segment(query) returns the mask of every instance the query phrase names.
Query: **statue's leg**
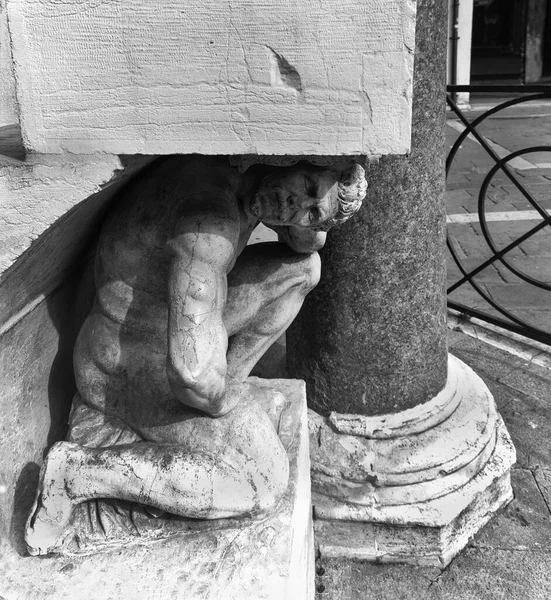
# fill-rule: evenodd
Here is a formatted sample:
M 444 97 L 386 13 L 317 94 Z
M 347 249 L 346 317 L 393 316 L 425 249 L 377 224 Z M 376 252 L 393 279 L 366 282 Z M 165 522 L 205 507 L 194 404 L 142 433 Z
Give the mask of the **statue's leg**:
M 212 519 L 249 514 L 271 508 L 285 491 L 288 479 L 288 459 L 269 418 L 256 402 L 242 404 L 222 418 L 199 417 L 185 421 L 177 428 L 174 424 L 165 433 L 166 438 L 177 434 L 177 443 L 141 442 L 103 448 L 91 448 L 68 442 L 59 442 L 52 447 L 42 468 L 36 501 L 27 525 L 26 539 L 30 554 L 45 554 L 57 545 L 69 520 L 74 506 L 86 500 L 98 498 L 113 498 L 136 502 L 186 517 Z
M 248 246 L 240 256 L 228 278 L 228 295 L 224 316 L 224 320 L 229 338 L 227 358 L 228 364 L 228 375 L 236 381 L 244 381 L 259 359 L 289 326 L 302 306 L 305 296 L 317 285 L 320 275 L 320 260 L 318 254 L 299 254 L 280 243 L 266 243 Z

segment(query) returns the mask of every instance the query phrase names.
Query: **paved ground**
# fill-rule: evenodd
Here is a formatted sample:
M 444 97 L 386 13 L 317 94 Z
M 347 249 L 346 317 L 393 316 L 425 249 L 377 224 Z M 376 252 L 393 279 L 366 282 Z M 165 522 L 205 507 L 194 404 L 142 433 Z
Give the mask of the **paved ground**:
M 508 177 L 500 171 L 488 177 L 489 172 L 495 163 L 481 145 L 473 138 L 464 141 L 448 176 L 448 229 L 458 256 L 469 272 L 493 255 L 483 236 L 478 214 L 479 195 L 481 187 L 487 178 L 488 187 L 484 199 L 489 233 L 499 251 L 542 221 L 536 209 Z M 551 102 L 539 101 L 508 109 L 480 125 L 479 131 L 500 157 L 530 147 L 538 148 L 512 159 L 509 163 L 512 174 L 543 210 L 551 211 Z M 498 261 L 477 275 L 475 281 L 488 296 L 528 323 L 551 333 L 551 292 L 531 285 Z M 511 266 L 535 280 L 551 285 L 551 226 L 547 226 L 505 256 Z M 498 315 L 467 283 L 450 295 L 450 299 Z M 464 126 L 452 113 L 448 113 L 447 141 L 450 148 Z M 461 273 L 451 257 L 448 262 L 448 280 L 450 285 L 460 279 Z M 480 109 L 496 102 L 487 99 L 477 104 Z M 465 114 L 471 119 L 481 114 L 481 110 L 474 110 Z M 549 146 L 549 150 L 543 150 L 541 146 Z
M 450 348 L 453 353 L 472 367 L 481 375 L 492 392 L 517 448 L 518 461 L 513 470 L 514 501 L 487 525 L 446 569 L 412 567 L 401 565 L 378 565 L 342 560 L 317 560 L 317 600 L 550 600 L 551 594 L 551 373 L 545 368 L 534 365 L 465 335 L 450 331 Z

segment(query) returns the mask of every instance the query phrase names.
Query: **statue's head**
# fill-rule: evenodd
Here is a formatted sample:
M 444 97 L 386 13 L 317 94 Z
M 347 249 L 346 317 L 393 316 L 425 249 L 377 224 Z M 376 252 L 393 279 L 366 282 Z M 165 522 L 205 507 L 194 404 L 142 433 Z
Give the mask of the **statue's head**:
M 262 179 L 248 206 L 249 212 L 267 225 L 305 227 L 327 232 L 331 227 L 344 222 L 359 209 L 365 196 L 367 185 L 364 168 L 356 164 L 341 171 L 315 166 L 309 163 L 302 162 L 290 167 L 273 169 Z

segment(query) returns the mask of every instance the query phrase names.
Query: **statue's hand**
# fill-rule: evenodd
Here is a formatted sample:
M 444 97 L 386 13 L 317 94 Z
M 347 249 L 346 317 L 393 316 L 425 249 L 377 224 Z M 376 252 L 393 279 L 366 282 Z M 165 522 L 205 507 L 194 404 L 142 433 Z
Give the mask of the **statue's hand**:
M 211 347 L 212 354 L 208 357 L 202 356 L 201 364 L 206 365 L 202 370 L 184 374 L 168 367 L 167 372 L 172 389 L 178 399 L 184 404 L 202 411 L 212 416 L 217 417 L 227 413 L 234 407 L 238 400 L 228 397 L 227 391 L 226 372 L 227 365 L 225 353 L 226 343 Z M 183 364 L 192 362 L 184 358 Z

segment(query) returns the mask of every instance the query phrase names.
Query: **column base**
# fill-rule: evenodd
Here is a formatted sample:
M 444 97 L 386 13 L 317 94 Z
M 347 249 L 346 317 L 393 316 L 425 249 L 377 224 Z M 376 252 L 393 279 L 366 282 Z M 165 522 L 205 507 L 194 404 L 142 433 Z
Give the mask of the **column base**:
M 311 413 L 310 435 L 315 534 L 322 556 L 351 558 L 376 562 L 396 562 L 427 566 L 445 567 L 498 510 L 513 499 L 509 470 L 516 460 L 515 450 L 501 417 L 497 414 L 492 396 L 482 380 L 468 367 L 450 355 L 448 384 L 438 396 L 426 404 L 402 413 L 402 428 L 399 423 L 400 415 L 369 417 L 333 414 L 327 419 Z M 435 405 L 442 414 L 440 421 L 434 412 Z M 354 427 L 355 435 L 341 431 Z M 421 422 L 429 427 L 419 432 Z

